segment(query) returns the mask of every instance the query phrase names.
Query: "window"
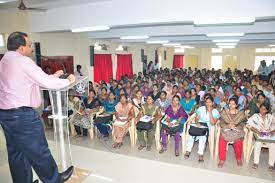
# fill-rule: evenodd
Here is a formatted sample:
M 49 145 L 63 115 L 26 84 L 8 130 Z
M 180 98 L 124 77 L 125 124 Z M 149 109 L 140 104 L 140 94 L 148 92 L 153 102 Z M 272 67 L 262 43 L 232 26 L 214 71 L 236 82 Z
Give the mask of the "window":
M 259 66 L 260 66 L 260 62 L 263 60 L 267 61 L 266 62 L 267 68 L 271 63 L 272 65 L 272 60 L 275 60 L 275 56 L 255 56 L 255 58 L 254 71 L 257 71 Z
M 222 56 L 212 56 L 211 59 L 211 68 L 214 68 L 216 70 L 222 69 Z
M 275 48 L 256 48 L 256 53 L 266 53 L 275 52 Z
M 3 47 L 4 45 L 4 38 L 2 34 L 0 34 L 0 47 Z
M 212 48 L 212 53 L 222 53 L 223 49 L 221 48 Z

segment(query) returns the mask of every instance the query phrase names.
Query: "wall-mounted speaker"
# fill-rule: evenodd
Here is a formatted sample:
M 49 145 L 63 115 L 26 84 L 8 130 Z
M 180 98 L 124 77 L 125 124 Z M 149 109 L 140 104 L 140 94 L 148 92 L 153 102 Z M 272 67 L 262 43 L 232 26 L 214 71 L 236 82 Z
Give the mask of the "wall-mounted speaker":
M 141 61 L 143 64 L 144 60 L 144 55 L 145 57 L 144 53 L 144 49 L 141 49 Z
M 90 66 L 94 66 L 94 46 L 90 46 Z
M 164 60 L 166 60 L 167 54 L 166 50 L 164 50 Z
M 41 66 L 41 52 L 40 43 L 39 42 L 35 42 L 34 45 L 35 59 L 36 63 L 40 68 Z

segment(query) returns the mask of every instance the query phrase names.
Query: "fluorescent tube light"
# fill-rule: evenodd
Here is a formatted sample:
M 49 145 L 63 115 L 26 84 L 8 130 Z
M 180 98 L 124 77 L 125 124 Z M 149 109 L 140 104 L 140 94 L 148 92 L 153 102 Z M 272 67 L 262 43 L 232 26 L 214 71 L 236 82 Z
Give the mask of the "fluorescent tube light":
M 222 45 L 217 47 L 222 48 L 234 48 L 236 46 L 231 45 L 231 46 Z
M 165 43 L 167 44 L 163 44 L 163 46 L 180 46 L 182 44 L 176 43 Z
M 233 39 L 230 39 L 226 40 L 212 40 L 212 41 L 217 43 L 230 42 L 238 42 L 241 40 Z
M 217 46 L 233 46 L 237 45 L 237 43 L 216 43 Z
M 218 18 L 214 19 L 216 18 L 210 19 L 198 19 L 194 20 L 194 24 L 197 25 L 208 25 L 225 24 L 240 24 L 251 23 L 255 22 L 255 17 L 240 17 L 238 18 Z
M 206 34 L 207 37 L 235 37 L 244 36 L 244 33 L 215 33 L 211 34 Z
M 148 41 L 145 43 L 150 44 L 164 44 L 170 42 L 166 40 L 162 40 L 160 41 Z
M 123 36 L 119 38 L 122 40 L 129 40 L 142 39 L 147 39 L 150 37 L 145 35 L 143 36 Z
M 275 47 L 275 45 L 269 45 L 269 47 Z
M 180 46 L 182 48 L 191 48 L 189 49 L 193 48 L 194 48 L 194 47 L 186 45 Z
M 85 27 L 79 28 L 75 28 L 70 31 L 74 32 L 86 32 L 99 31 L 108 30 L 111 28 L 108 26 L 93 26 L 91 27 Z

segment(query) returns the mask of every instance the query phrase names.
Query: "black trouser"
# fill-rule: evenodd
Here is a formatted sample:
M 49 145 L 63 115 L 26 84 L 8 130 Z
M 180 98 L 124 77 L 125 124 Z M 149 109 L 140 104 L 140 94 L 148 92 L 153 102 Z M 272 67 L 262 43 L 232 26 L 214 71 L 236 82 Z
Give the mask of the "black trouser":
M 56 163 L 52 156 L 47 143 L 46 139 L 43 125 L 37 112 L 31 108 L 23 107 L 22 108 L 10 110 L 0 110 L 0 123 L 4 131 L 8 153 L 8 160 L 12 178 L 14 183 L 32 183 L 33 179 L 32 168 L 33 168 L 43 183 L 56 183 L 60 182 L 60 177 Z

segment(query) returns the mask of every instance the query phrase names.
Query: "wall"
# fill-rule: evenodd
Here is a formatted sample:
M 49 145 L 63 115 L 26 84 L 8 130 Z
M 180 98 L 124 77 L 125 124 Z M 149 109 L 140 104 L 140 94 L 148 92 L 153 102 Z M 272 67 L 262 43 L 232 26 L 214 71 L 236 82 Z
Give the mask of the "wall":
M 141 53 L 141 49 L 145 49 L 145 53 L 148 57 L 148 61 L 152 60 L 153 62 L 155 59 L 155 51 L 158 47 L 154 45 L 149 45 L 137 43 L 133 43 L 129 44 L 129 48 L 128 52 L 120 51 L 116 51 L 116 49 L 119 45 L 118 43 L 114 43 L 110 41 L 104 40 L 100 40 L 88 39 L 86 34 L 82 33 L 84 34 L 65 32 L 67 33 L 37 33 L 29 34 L 33 42 L 40 42 L 41 46 L 41 54 L 45 56 L 70 56 L 70 55 L 74 56 L 74 62 L 75 66 L 78 64 L 82 65 L 82 70 L 84 74 L 89 76 L 89 80 L 93 80 L 93 67 L 90 66 L 90 59 L 89 46 L 94 45 L 97 41 L 101 44 L 106 44 L 109 46 L 107 51 L 99 51 L 95 50 L 95 54 L 102 54 L 100 53 L 108 54 L 112 54 L 113 68 L 113 77 L 116 78 L 116 54 L 127 54 L 131 53 L 133 61 L 133 69 L 134 73 L 142 71 Z
M 242 70 L 246 68 L 249 69 L 254 70 L 255 57 L 256 55 L 269 56 L 275 56 L 275 53 L 255 53 L 255 48 L 251 47 L 239 47 L 241 48 L 228 49 L 224 49 L 222 53 L 212 53 L 212 52 L 211 48 L 203 48 L 185 49 L 186 63 L 189 61 L 189 57 L 191 61 L 193 59 L 195 58 L 191 57 L 188 56 L 198 56 L 198 68 L 200 69 L 207 68 L 211 69 L 211 56 L 214 55 L 221 55 L 224 61 L 228 56 L 236 56 L 237 58 L 237 68 Z M 166 50 L 167 54 L 167 59 L 166 61 L 162 60 L 162 65 L 163 67 L 172 68 L 173 56 L 175 53 L 173 48 L 162 47 L 158 49 L 158 53 L 160 57 L 163 57 L 164 50 Z M 188 67 L 188 64 L 185 66 Z
M 28 13 L 26 12 L 19 11 L 15 10 L 11 10 L 7 11 L 2 10 L 1 12 L 0 10 L 0 34 L 2 34 L 4 35 L 4 39 L 7 40 L 9 33 L 16 31 L 18 31 L 29 32 L 28 15 Z M 4 47 L 0 47 L 0 53 L 2 54 L 6 52 L 6 44 Z
M 152 45 L 137 43 L 127 43 L 130 48 L 128 52 L 115 51 L 119 44 L 106 40 L 100 40 L 88 39 L 86 34 L 82 33 L 83 34 L 76 34 L 69 32 L 65 32 L 61 33 L 29 33 L 30 38 L 34 42 L 41 42 L 41 51 L 42 55 L 47 56 L 74 56 L 74 62 L 75 66 L 78 64 L 82 65 L 82 70 L 84 74 L 89 76 L 89 80 L 93 80 L 93 68 L 89 64 L 90 57 L 89 54 L 89 46 L 95 44 L 95 42 L 105 43 L 105 44 L 109 45 L 108 51 L 95 51 L 95 53 L 107 53 L 112 54 L 113 68 L 113 76 L 115 79 L 116 73 L 116 54 L 126 54 L 131 53 L 133 56 L 133 68 L 134 74 L 142 70 L 141 53 L 141 49 L 145 49 L 145 53 L 148 57 L 148 61 L 155 61 L 155 51 L 157 48 L 159 60 L 162 67 L 172 68 L 173 58 L 174 52 L 174 48 L 164 47 L 160 47 L 157 45 Z M 211 48 L 203 48 L 185 49 L 186 61 L 186 67 L 189 67 L 188 62 L 192 60 L 197 59 L 197 67 L 201 69 L 204 68 L 211 68 L 211 55 L 222 55 L 224 60 L 228 55 L 237 56 L 237 68 L 242 69 L 247 68 L 252 70 L 254 69 L 255 55 L 266 55 L 275 56 L 275 53 L 255 53 L 255 48 L 243 48 L 228 49 L 224 49 L 223 53 L 212 53 Z M 5 53 L 6 48 L 0 48 L 0 53 Z M 164 60 L 164 50 L 166 50 L 166 60 Z M 5 33 L 6 37 L 9 35 Z

